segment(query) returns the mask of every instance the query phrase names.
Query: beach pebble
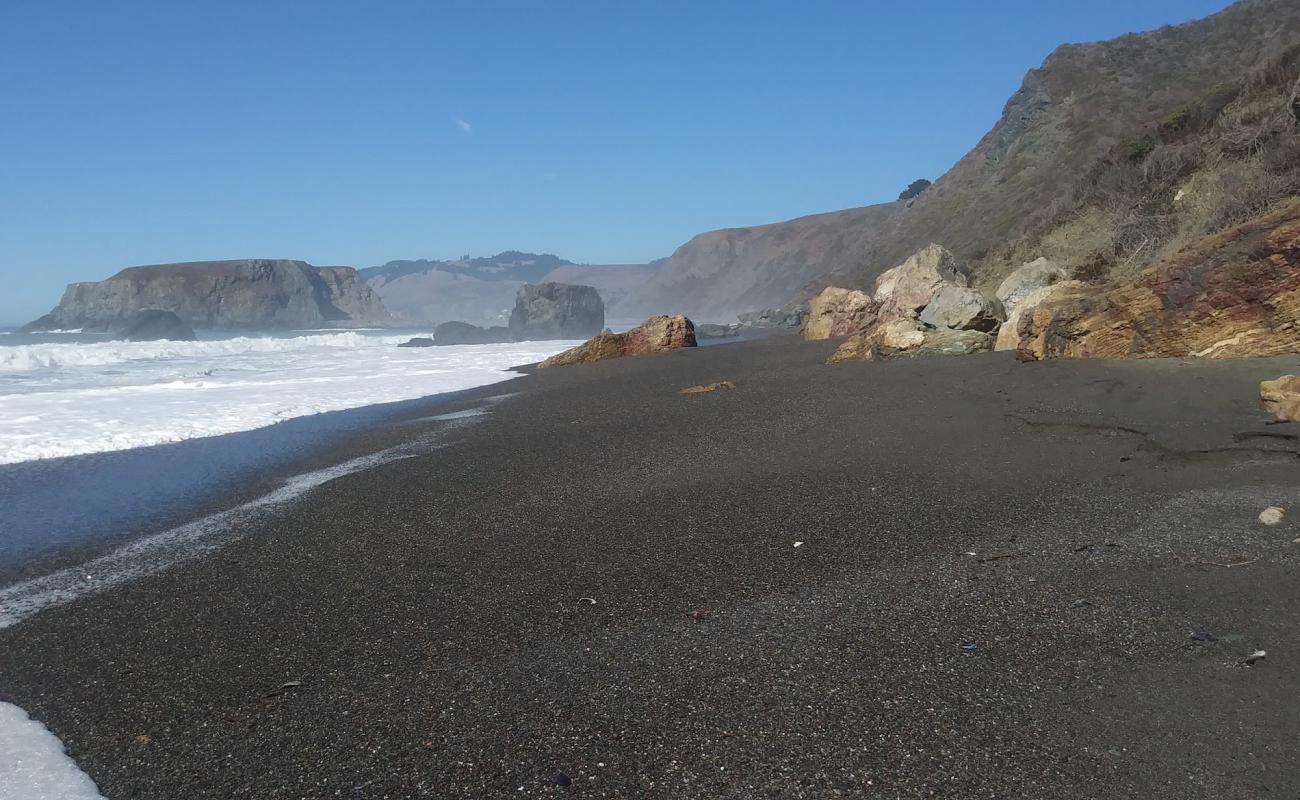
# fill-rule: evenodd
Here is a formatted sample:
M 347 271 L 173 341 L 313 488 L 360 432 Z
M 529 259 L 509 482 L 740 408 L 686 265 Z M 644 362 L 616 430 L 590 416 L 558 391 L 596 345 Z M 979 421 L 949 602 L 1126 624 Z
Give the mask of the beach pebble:
M 1282 508 L 1275 506 L 1270 506 L 1260 513 L 1258 518 L 1259 522 L 1267 526 L 1274 526 L 1280 523 L 1284 516 L 1284 512 Z

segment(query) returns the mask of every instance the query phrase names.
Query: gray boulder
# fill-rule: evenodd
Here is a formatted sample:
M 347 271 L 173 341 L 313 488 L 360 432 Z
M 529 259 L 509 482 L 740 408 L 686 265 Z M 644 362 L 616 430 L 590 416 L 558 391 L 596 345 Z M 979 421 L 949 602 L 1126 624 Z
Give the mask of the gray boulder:
M 797 329 L 802 327 L 808 312 L 807 304 L 795 304 L 779 308 L 772 308 L 738 314 L 737 318 L 741 328 L 780 329 L 784 328 Z
M 511 330 L 502 326 L 494 326 L 486 328 L 459 321 L 452 321 L 440 324 L 435 328 L 433 343 L 439 346 L 456 345 L 468 345 L 504 343 L 516 341 Z
M 995 295 L 1003 305 L 1006 313 L 1010 314 L 1026 297 L 1037 290 L 1070 279 L 1069 271 L 1044 257 L 1023 265 L 1006 277 L 997 288 Z
M 697 338 L 727 338 L 739 336 L 741 330 L 739 324 L 732 324 L 726 325 L 722 324 L 704 323 L 695 326 L 695 331 Z
M 919 316 L 920 322 L 929 327 L 944 330 L 971 330 L 987 332 L 994 330 L 1005 318 L 1001 303 L 985 296 L 975 289 L 957 286 L 940 286 Z
M 413 337 L 406 342 L 396 345 L 400 348 L 417 348 L 430 347 L 435 345 L 434 339 L 427 337 Z
M 193 329 L 174 312 L 160 309 L 144 309 L 131 314 L 114 332 L 114 338 L 133 342 L 166 340 L 179 341 L 196 341 L 197 337 Z
M 571 339 L 585 339 L 601 333 L 605 324 L 604 303 L 594 287 L 553 283 L 525 284 L 518 290 L 515 306 L 509 321 L 509 330 L 516 341 Z

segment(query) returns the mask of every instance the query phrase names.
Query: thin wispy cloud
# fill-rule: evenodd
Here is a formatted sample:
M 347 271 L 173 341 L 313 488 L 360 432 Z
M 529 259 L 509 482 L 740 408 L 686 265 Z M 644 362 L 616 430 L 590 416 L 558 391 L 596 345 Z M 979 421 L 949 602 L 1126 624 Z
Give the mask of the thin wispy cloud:
M 467 121 L 456 116 L 453 121 L 458 128 L 464 133 L 468 135 L 473 134 L 474 130 L 473 126 Z

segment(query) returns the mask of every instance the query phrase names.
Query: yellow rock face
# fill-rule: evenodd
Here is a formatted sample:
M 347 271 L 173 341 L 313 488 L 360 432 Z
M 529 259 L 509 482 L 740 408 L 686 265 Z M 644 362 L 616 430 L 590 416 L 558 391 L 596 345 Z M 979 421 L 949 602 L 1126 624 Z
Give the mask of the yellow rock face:
M 1274 380 L 1261 382 L 1259 389 L 1261 408 L 1280 422 L 1293 422 L 1300 421 L 1300 376 L 1286 375 Z
M 809 311 L 801 334 L 805 340 L 820 340 L 848 335 L 862 330 L 875 322 L 877 305 L 865 291 L 828 287 L 809 302 Z

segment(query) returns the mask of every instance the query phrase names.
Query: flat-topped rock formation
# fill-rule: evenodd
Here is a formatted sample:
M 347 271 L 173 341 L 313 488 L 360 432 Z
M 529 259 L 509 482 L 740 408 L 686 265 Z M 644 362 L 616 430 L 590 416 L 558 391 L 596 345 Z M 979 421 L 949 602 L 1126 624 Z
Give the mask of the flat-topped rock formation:
M 59 304 L 48 314 L 29 324 L 27 330 L 83 329 L 89 331 L 113 331 L 139 311 L 154 309 L 170 311 L 195 329 L 253 330 L 386 324 L 391 320 L 378 296 L 348 267 L 315 267 L 303 261 L 270 259 L 196 262 L 130 267 L 103 281 L 69 284 Z

